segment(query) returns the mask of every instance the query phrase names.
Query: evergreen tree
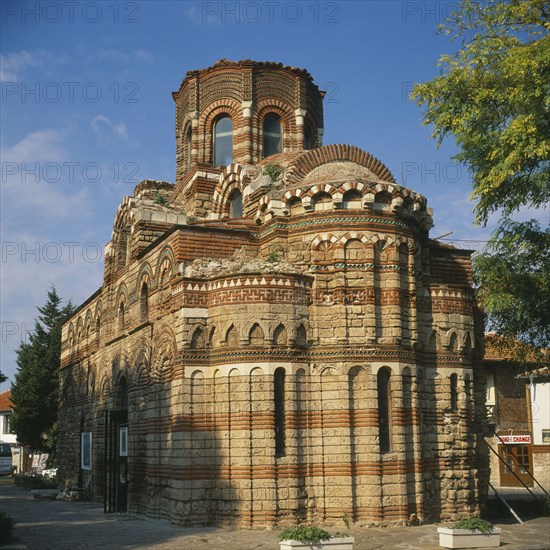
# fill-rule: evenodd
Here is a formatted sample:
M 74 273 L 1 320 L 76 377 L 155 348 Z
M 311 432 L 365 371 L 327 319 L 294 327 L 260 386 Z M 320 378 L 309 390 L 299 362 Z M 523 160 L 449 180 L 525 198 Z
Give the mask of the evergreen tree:
M 35 323 L 34 333 L 29 334 L 28 342 L 22 342 L 17 352 L 17 371 L 14 384 L 11 389 L 11 399 L 14 404 L 14 411 L 11 420 L 11 425 L 20 443 L 29 445 L 35 450 L 50 452 L 55 451 L 58 404 L 59 373 L 61 341 L 61 327 L 63 322 L 74 309 L 70 302 L 64 306 L 54 287 L 51 288 L 45 305 L 38 308 L 40 314 Z

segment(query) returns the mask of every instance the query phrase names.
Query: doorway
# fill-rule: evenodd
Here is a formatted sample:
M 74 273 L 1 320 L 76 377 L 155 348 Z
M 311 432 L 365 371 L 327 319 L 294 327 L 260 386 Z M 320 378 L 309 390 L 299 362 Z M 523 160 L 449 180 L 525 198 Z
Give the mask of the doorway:
M 126 379 L 122 377 L 118 383 L 115 401 L 115 410 L 105 411 L 105 474 L 104 513 L 127 513 L 128 503 L 128 392 Z
M 528 487 L 533 487 L 533 479 L 529 472 L 532 472 L 532 454 L 530 445 L 499 445 L 499 456 L 503 459 L 500 462 L 500 484 L 504 487 L 521 487 L 522 485 L 518 478 Z

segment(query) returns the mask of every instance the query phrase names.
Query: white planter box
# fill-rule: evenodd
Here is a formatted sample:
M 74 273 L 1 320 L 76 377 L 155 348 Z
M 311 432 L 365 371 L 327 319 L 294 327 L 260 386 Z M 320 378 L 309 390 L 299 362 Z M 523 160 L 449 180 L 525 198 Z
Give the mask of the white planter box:
M 445 548 L 457 549 L 468 548 L 477 548 L 500 547 L 501 528 L 493 528 L 492 532 L 488 534 L 484 534 L 478 531 L 473 531 L 465 529 L 456 529 L 440 527 L 437 530 L 439 534 L 439 545 Z
M 354 537 L 341 537 L 315 543 L 304 543 L 294 540 L 288 540 L 279 542 L 280 546 L 280 550 L 353 550 Z

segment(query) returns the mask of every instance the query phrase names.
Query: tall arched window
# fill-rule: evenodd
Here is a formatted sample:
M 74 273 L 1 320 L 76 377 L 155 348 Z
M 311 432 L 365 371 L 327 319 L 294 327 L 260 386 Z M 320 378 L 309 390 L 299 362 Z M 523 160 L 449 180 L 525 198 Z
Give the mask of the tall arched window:
M 380 449 L 380 453 L 388 453 L 391 449 L 391 433 L 390 429 L 391 419 L 391 398 L 390 375 L 389 369 L 385 368 L 381 368 L 377 374 L 378 411 L 379 427 Z
M 229 346 L 237 346 L 238 344 L 238 340 L 237 333 L 236 329 L 234 325 L 231 325 L 229 329 L 227 330 L 226 335 L 226 344 Z
M 233 159 L 232 121 L 230 117 L 226 115 L 224 115 L 217 119 L 214 125 L 213 140 L 213 148 L 214 152 L 213 156 L 214 160 L 214 165 L 219 166 L 226 166 L 232 163 Z
M 118 410 L 122 410 L 127 411 L 128 409 L 128 385 L 126 377 L 122 376 L 119 380 L 117 385 L 115 399 L 115 405 Z
M 123 331 L 125 327 L 125 309 L 124 302 L 121 302 L 119 306 L 118 317 L 118 321 L 119 331 Z
M 307 344 L 307 333 L 305 328 L 303 324 L 302 325 L 301 323 L 296 332 L 296 336 L 295 343 L 298 346 L 306 346 Z
M 192 128 L 190 124 L 189 124 L 185 131 L 184 138 L 184 144 L 185 166 L 188 171 L 191 167 L 192 135 Z
M 141 321 L 146 321 L 148 318 L 148 285 L 144 282 L 141 287 L 140 294 L 140 315 Z
M 285 412 L 284 408 L 285 392 L 285 369 L 280 367 L 275 370 L 274 377 L 274 402 L 275 424 L 275 456 L 285 456 Z
M 287 331 L 284 325 L 283 324 L 279 324 L 276 328 L 274 332 L 273 339 L 273 343 L 276 345 L 286 345 L 288 340 Z
M 304 149 L 309 150 L 314 148 L 314 141 L 312 129 L 306 128 L 304 130 Z
M 252 345 L 262 345 L 264 342 L 264 333 L 261 327 L 256 323 L 251 329 L 249 333 L 249 343 Z
M 268 114 L 263 121 L 263 155 L 266 157 L 282 152 L 282 134 L 280 118 L 274 114 Z
M 194 349 L 203 348 L 204 346 L 204 333 L 201 327 L 197 327 L 193 333 L 191 341 L 191 348 Z
M 238 191 L 234 191 L 230 198 L 230 218 L 238 218 L 242 217 L 243 213 L 242 195 L 240 191 L 236 190 Z

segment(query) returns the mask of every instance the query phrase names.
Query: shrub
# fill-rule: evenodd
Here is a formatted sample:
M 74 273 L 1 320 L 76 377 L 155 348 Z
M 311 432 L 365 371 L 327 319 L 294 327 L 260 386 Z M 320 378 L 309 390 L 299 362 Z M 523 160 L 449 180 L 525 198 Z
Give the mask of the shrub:
M 271 181 L 272 182 L 277 181 L 282 173 L 282 169 L 279 165 L 270 163 L 265 165 L 263 171 L 263 175 L 266 175 L 270 177 Z
M 155 194 L 154 198 L 154 202 L 159 205 L 164 206 L 168 205 L 169 203 L 165 196 L 163 195 L 158 191 Z
M 333 537 L 331 534 L 316 526 L 297 526 L 295 527 L 290 527 L 283 530 L 279 536 L 279 541 L 294 540 L 307 544 L 314 543 L 325 540 L 329 540 Z
M 15 526 L 15 521 L 9 516 L 3 512 L 0 512 L 0 545 L 9 544 L 13 539 L 13 533 Z
M 493 525 L 489 521 L 482 519 L 478 517 L 472 517 L 470 518 L 462 519 L 453 526 L 454 529 L 465 529 L 473 531 L 478 531 L 484 534 L 490 534 L 493 530 Z

